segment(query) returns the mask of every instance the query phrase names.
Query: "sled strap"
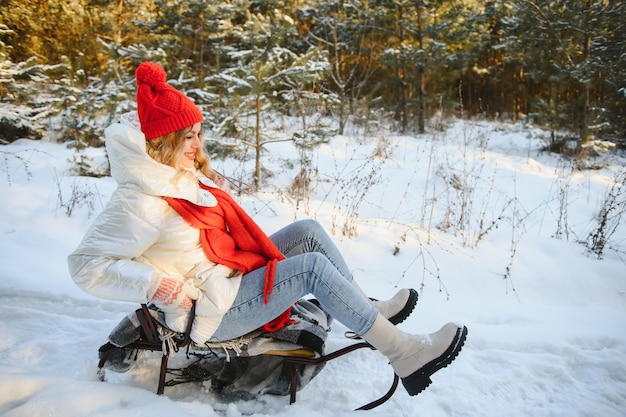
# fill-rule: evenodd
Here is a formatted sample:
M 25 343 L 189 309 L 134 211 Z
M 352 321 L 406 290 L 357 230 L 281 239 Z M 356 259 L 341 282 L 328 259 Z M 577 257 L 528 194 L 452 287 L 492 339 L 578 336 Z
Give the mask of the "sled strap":
M 156 327 L 155 323 L 152 317 L 146 304 L 142 304 L 140 309 L 135 312 L 139 321 L 147 342 L 159 342 L 159 334 Z
M 146 304 L 141 304 L 141 308 L 136 311 L 136 314 L 141 326 L 145 339 L 134 342 L 133 345 L 138 348 L 154 351 L 162 351 L 162 355 L 157 392 L 158 396 L 164 394 L 165 381 L 167 373 L 167 367 L 170 354 L 170 349 L 164 349 L 156 324 L 155 320 L 151 314 Z M 175 343 L 174 349 L 176 352 L 179 348 L 187 346 L 191 340 L 190 335 L 195 315 L 196 303 L 192 299 L 192 306 L 188 315 L 188 319 L 182 341 Z
M 362 348 L 376 349 L 373 346 L 366 342 L 361 342 L 343 348 L 323 356 L 315 358 L 295 357 L 291 357 L 287 359 L 287 362 L 291 367 L 290 404 L 296 403 L 298 368 L 299 365 L 318 365 L 342 356 L 346 354 Z M 394 371 L 394 376 L 392 384 L 389 390 L 381 397 L 354 410 L 370 410 L 384 403 L 389 400 L 396 390 L 399 382 L 399 378 Z
M 362 406 L 355 410 L 370 410 L 384 403 L 391 398 L 391 397 L 395 392 L 398 386 L 399 381 L 399 377 L 394 371 L 394 376 L 392 384 L 388 392 L 378 399 L 367 404 Z

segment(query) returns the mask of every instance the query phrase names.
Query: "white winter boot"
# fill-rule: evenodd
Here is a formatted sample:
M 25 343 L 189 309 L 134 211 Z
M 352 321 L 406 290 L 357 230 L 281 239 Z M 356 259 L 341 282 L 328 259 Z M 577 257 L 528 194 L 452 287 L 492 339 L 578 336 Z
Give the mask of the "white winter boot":
M 354 287 L 369 300 L 372 305 L 376 308 L 379 313 L 393 324 L 396 325 L 402 322 L 411 314 L 414 309 L 418 299 L 418 294 L 416 290 L 412 289 L 400 289 L 392 298 L 383 301 L 370 298 L 365 293 L 353 279 L 351 282 Z
M 439 370 L 449 365 L 456 357 L 462 348 L 467 335 L 467 327 L 449 323 L 436 332 L 428 335 L 411 335 L 398 330 L 395 326 L 379 314 L 372 328 L 362 336 L 364 339 L 388 358 L 395 372 L 402 380 L 403 384 L 409 395 L 413 396 L 418 394 L 431 384 L 430 376 Z

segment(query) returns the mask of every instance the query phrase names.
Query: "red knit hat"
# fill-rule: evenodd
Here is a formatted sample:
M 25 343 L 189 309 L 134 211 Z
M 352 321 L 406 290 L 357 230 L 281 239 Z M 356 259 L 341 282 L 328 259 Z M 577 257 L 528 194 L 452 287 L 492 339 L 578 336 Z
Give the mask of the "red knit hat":
M 137 93 L 136 97 L 138 113 L 142 130 L 147 140 L 153 139 L 191 126 L 202 121 L 203 117 L 198 107 L 182 93 L 166 83 L 166 72 L 160 65 L 150 62 L 142 62 L 136 70 Z

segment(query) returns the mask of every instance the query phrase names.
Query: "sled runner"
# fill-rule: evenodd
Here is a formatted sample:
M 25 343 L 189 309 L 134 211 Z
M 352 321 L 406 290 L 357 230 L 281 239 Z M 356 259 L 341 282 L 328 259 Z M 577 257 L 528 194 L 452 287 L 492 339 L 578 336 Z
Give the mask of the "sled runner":
M 296 403 L 296 393 L 318 374 L 327 362 L 362 348 L 374 349 L 369 343 L 360 341 L 329 353 L 324 353 L 324 344 L 331 319 L 319 306 L 316 300 L 302 300 L 293 306 L 292 313 L 295 323 L 276 332 L 268 333 L 254 332 L 237 339 L 198 346 L 189 338 L 195 314 L 195 302 L 192 307 L 184 333 L 173 332 L 165 326 L 160 313 L 144 304 L 135 312 L 138 327 L 123 322 L 108 336 L 112 342 L 130 338 L 135 340 L 121 346 L 108 342 L 99 349 L 99 380 L 105 380 L 105 369 L 121 372 L 127 371 L 144 351 L 162 351 L 157 394 L 162 395 L 166 387 L 188 382 L 210 381 L 212 390 L 227 398 L 249 399 L 261 394 L 290 395 L 290 404 Z M 187 356 L 199 359 L 183 368 L 168 368 L 170 356 L 182 349 L 186 350 Z M 372 409 L 384 403 L 394 394 L 400 378 L 394 373 L 391 387 L 383 396 L 357 409 L 364 410 Z M 138 338 L 128 333 L 137 332 Z

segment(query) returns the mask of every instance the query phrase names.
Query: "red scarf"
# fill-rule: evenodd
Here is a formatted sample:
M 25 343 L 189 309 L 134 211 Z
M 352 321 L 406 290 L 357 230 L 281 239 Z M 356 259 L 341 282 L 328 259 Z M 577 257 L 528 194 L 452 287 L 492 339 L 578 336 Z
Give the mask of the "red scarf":
M 266 270 L 264 278 L 264 301 L 267 305 L 273 287 L 276 262 L 285 259 L 283 255 L 269 238 L 252 219 L 232 198 L 229 194 L 220 189 L 206 186 L 200 182 L 200 187 L 209 191 L 218 201 L 217 207 L 211 207 L 201 206 L 180 198 L 164 197 L 170 206 L 177 211 L 189 225 L 200 230 L 200 240 L 204 253 L 210 261 L 238 270 L 245 274 L 249 272 L 265 266 Z M 290 308 L 278 317 L 260 328 L 263 332 L 268 332 L 276 331 L 291 323 L 290 314 Z

